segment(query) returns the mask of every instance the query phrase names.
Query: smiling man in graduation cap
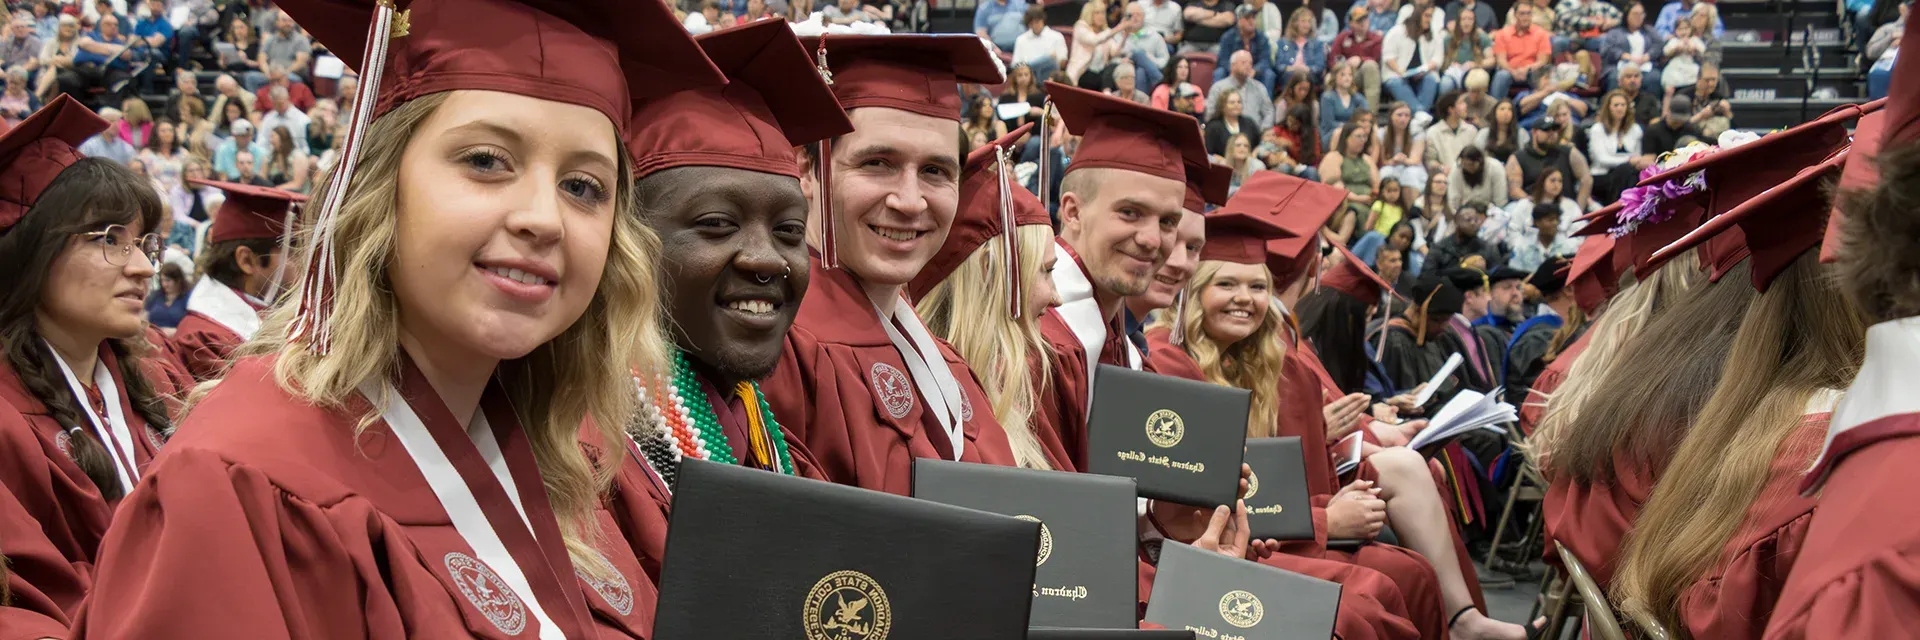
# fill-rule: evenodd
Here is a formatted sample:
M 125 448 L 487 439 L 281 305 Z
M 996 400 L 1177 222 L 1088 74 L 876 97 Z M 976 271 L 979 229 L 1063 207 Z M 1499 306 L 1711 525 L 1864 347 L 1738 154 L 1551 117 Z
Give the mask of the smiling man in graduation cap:
M 806 236 L 807 203 L 800 186 L 800 168 L 794 148 L 851 131 L 850 123 L 786 22 L 761 21 L 696 37 L 696 42 L 730 80 L 725 87 L 683 91 L 637 104 L 627 142 L 635 157 L 636 195 L 642 216 L 661 238 L 674 347 L 667 370 L 639 375 L 642 404 L 608 508 L 649 576 L 658 581 L 677 471 L 687 458 L 738 464 L 783 474 L 823 479 L 804 449 L 771 415 L 757 381 L 772 372 L 808 284 Z
M 827 36 L 803 39 L 853 125 L 853 131 L 812 147 L 803 158 L 802 187 L 811 204 L 808 238 L 817 255 L 794 270 L 807 269 L 810 289 L 789 332 L 777 367 L 763 386 L 774 417 L 801 440 L 833 482 L 904 495 L 910 492 L 912 460 L 926 458 L 1013 465 L 1012 451 L 973 372 L 951 348 L 930 333 L 907 299 L 905 289 L 942 247 L 957 213 L 962 169 L 958 83 L 999 83 L 1005 76 L 983 42 L 975 36 Z
M 234 349 L 254 336 L 261 326 L 263 314 L 285 282 L 286 260 L 283 237 L 294 213 L 293 204 L 306 201 L 306 196 L 269 187 L 192 179 L 195 184 L 214 187 L 226 192 L 226 199 L 216 215 L 208 236 L 209 244 L 197 261 L 197 281 L 188 297 L 187 314 L 171 339 L 183 364 L 196 381 L 203 382 L 217 378 L 226 367 Z

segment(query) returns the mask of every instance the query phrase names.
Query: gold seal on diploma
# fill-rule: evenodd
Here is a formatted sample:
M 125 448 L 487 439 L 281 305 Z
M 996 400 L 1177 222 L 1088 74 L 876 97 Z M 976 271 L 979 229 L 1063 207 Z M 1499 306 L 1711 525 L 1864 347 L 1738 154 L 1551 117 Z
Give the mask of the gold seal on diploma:
M 1257 474 L 1250 471 L 1248 477 L 1248 488 L 1246 492 L 1241 498 L 1244 499 L 1251 499 L 1256 495 L 1259 489 L 1259 482 Z
M 1036 562 L 1036 566 L 1044 565 L 1049 558 L 1053 547 L 1053 539 L 1049 528 L 1041 519 L 1028 515 L 1017 515 L 1015 518 L 1040 524 L 1040 539 Z
M 883 640 L 887 638 L 891 622 L 891 609 L 885 593 L 871 577 L 859 572 L 842 570 L 832 573 L 822 578 L 809 592 L 803 608 L 804 627 L 808 640 Z
M 1245 590 L 1233 590 L 1224 595 L 1219 603 L 1219 612 L 1224 620 L 1233 625 L 1242 628 L 1250 628 L 1258 624 L 1264 616 L 1264 608 L 1257 596 Z
M 1154 445 L 1164 448 L 1171 448 L 1179 444 L 1184 435 L 1184 425 L 1180 416 L 1171 410 L 1164 409 L 1153 412 L 1146 421 L 1146 432 L 1150 440 Z

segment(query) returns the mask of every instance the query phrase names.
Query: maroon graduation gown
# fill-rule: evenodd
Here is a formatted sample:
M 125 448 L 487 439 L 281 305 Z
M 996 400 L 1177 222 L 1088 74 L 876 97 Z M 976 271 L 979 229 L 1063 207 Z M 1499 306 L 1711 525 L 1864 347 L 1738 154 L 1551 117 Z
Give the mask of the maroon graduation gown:
M 1036 388 L 1040 389 L 1036 426 L 1044 427 L 1040 441 L 1052 457 L 1064 458 L 1071 466 L 1055 465 L 1060 470 L 1083 470 L 1087 468 L 1087 423 L 1091 389 L 1089 349 L 1075 332 L 1065 313 L 1084 315 L 1097 313 L 1097 305 L 1083 261 L 1062 239 L 1055 243 L 1059 259 L 1052 278 L 1067 303 L 1048 310 L 1039 320 L 1040 331 L 1053 359 L 1049 379 L 1038 383 Z M 1121 317 L 1104 318 L 1104 334 L 1100 339 L 1101 350 L 1096 363 L 1130 368 L 1136 366 L 1129 354 L 1137 352 L 1128 340 Z M 1137 365 L 1152 372 L 1152 364 L 1143 357 Z
M 368 403 L 358 397 L 339 411 L 313 407 L 281 390 L 272 379 L 270 358 L 241 359 L 190 415 L 141 485 L 125 500 L 103 544 L 93 593 L 75 626 L 75 637 L 112 638 L 534 638 L 540 631 L 529 610 L 458 531 L 421 470 L 386 420 L 376 420 L 354 435 Z M 610 574 L 590 579 L 576 570 L 571 579 L 583 599 L 586 637 L 649 638 L 657 593 L 636 559 L 603 519 L 598 552 L 612 568 Z M 555 619 L 579 619 L 543 599 L 540 605 Z M 542 565 L 522 565 L 527 574 L 547 573 Z M 530 517 L 544 508 L 522 500 Z
M 1825 412 L 1806 415 L 1800 425 L 1781 442 L 1769 470 L 1767 481 L 1747 512 L 1746 518 L 1725 544 L 1713 569 L 1680 594 L 1680 615 L 1692 638 L 1732 639 L 1759 639 L 1775 610 L 1780 593 L 1804 547 L 1808 527 L 1816 513 L 1816 500 L 1798 493 L 1809 462 L 1818 452 L 1831 415 Z
M 651 467 L 635 443 L 628 440 L 621 453 L 624 459 L 615 478 L 613 490 L 604 503 L 604 514 L 629 545 L 649 578 L 657 585 L 665 555 L 665 546 L 672 505 L 671 489 Z M 707 391 L 729 444 L 742 465 L 749 464 L 740 455 L 748 450 L 747 431 L 749 427 L 738 401 L 724 402 L 703 379 L 702 388 Z M 826 480 L 803 445 L 783 428 L 782 433 L 797 476 L 810 479 Z
M 1524 435 L 1530 437 L 1546 414 L 1547 401 L 1563 382 L 1580 354 L 1584 352 L 1590 338 L 1595 332 L 1585 331 L 1572 343 L 1565 348 L 1542 372 L 1537 378 L 1519 408 L 1520 418 L 1519 424 Z
M 793 327 L 788 331 L 779 365 L 761 387 L 777 420 L 804 444 L 825 476 L 833 482 L 901 495 L 910 494 L 912 461 L 917 458 L 954 459 L 948 437 L 915 387 L 902 356 L 882 328 L 879 316 L 852 274 L 844 269 L 824 269 L 816 255 L 810 260 L 811 284 Z M 963 393 L 964 444 L 961 461 L 1015 466 L 1011 447 L 971 369 L 946 342 L 935 339 Z
M 244 313 L 242 309 L 232 308 L 236 300 L 250 307 L 257 317 L 265 309 L 211 279 L 207 279 L 195 287 L 194 297 L 190 298 L 188 312 L 177 327 L 172 339 L 181 362 L 196 380 L 205 381 L 217 378 L 231 359 L 234 350 L 247 340 L 219 316 L 227 314 Z M 226 289 L 225 306 L 195 305 L 210 296 L 203 290 L 210 287 Z
M 0 609 L 0 640 L 64 637 L 76 611 L 94 583 L 100 547 L 118 501 L 109 503 L 67 452 L 73 437 L 93 437 L 70 433 L 56 422 L 44 404 L 28 391 L 11 365 L 0 359 L 0 497 L 0 553 L 8 562 L 6 579 L 11 600 Z M 136 467 L 145 472 L 165 437 L 130 410 L 124 416 L 133 440 Z M 100 358 L 113 376 L 121 408 L 130 405 L 112 350 L 102 346 Z M 161 394 L 173 391 L 161 381 L 150 381 Z
M 1819 512 L 1812 517 L 1800 555 L 1768 623 L 1765 638 L 1843 640 L 1911 637 L 1920 626 L 1920 525 L 1920 502 L 1912 496 L 1920 481 L 1920 401 L 1913 384 L 1920 374 L 1920 319 L 1910 318 L 1877 324 L 1868 331 L 1865 363 L 1832 417 L 1827 443 L 1803 489 L 1819 491 Z

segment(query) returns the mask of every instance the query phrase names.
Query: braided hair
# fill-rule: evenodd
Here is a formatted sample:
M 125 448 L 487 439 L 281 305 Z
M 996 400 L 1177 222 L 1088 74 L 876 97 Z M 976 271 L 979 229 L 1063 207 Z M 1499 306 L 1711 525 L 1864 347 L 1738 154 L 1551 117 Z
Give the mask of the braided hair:
M 37 327 L 37 312 L 54 260 L 74 245 L 69 240 L 76 234 L 98 231 L 111 224 L 131 225 L 138 219 L 151 231 L 161 220 L 162 213 L 157 193 L 129 170 L 110 161 L 88 158 L 74 163 L 57 176 L 18 224 L 0 235 L 0 272 L 17 274 L 17 286 L 0 293 L 0 350 L 27 390 L 70 435 L 69 455 L 108 500 L 116 500 L 124 493 L 110 452 L 90 427 L 85 399 L 75 397 L 52 359 L 56 357 Z M 165 405 L 142 374 L 140 360 L 151 348 L 141 335 L 106 340 L 133 411 L 161 434 L 171 432 Z

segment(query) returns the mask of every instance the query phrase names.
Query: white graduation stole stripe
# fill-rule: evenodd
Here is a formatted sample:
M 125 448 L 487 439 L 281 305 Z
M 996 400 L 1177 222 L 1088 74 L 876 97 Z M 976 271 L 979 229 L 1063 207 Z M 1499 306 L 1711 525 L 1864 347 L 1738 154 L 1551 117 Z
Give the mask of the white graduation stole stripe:
M 242 294 L 210 277 L 202 277 L 189 294 L 186 310 L 201 314 L 238 335 L 243 341 L 250 340 L 260 329 L 262 322 L 259 311 L 249 304 Z
M 542 640 L 565 640 L 561 630 L 544 610 L 534 593 L 524 571 L 509 552 L 480 507 L 466 482 L 417 415 L 397 390 L 386 384 L 370 383 L 360 388 L 361 394 L 380 407 L 382 417 L 419 469 L 460 535 L 474 551 L 476 557 L 504 581 L 538 622 Z M 481 409 L 477 409 L 466 431 L 511 499 L 525 526 L 532 531 L 503 456 Z M 380 405 L 378 398 L 385 398 L 385 405 Z
M 83 410 L 95 432 L 104 445 L 113 449 L 110 455 L 123 488 L 123 494 L 131 492 L 139 477 L 131 432 L 126 421 L 123 408 L 119 402 L 119 390 L 104 360 L 96 360 L 93 375 L 95 386 L 104 400 L 108 416 L 108 423 L 103 425 L 93 409 L 84 388 L 72 369 L 48 341 L 48 349 L 52 353 L 76 401 L 82 405 Z
M 926 409 L 933 414 L 948 437 L 955 461 L 961 460 L 965 445 L 964 422 L 962 415 L 960 387 L 933 340 L 914 312 L 899 298 L 893 298 L 891 310 L 877 310 L 881 324 L 893 345 L 901 355 L 914 382 L 915 391 L 927 400 Z M 904 336 L 894 325 L 895 319 L 912 337 Z

